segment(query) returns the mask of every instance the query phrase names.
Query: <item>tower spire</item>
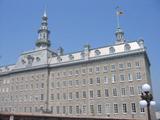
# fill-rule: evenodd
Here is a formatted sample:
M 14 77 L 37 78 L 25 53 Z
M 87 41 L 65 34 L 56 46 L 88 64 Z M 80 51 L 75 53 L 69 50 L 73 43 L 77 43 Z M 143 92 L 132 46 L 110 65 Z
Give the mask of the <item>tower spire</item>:
M 124 33 L 120 26 L 120 16 L 123 15 L 123 12 L 120 10 L 119 5 L 116 9 L 117 22 L 117 26 L 115 34 L 116 36 L 116 44 L 121 44 L 125 42 Z
M 50 47 L 51 44 L 49 38 L 50 31 L 48 29 L 48 19 L 46 11 L 46 10 L 45 8 L 44 13 L 42 17 L 42 20 L 40 28 L 38 31 L 38 38 L 36 42 L 36 47 L 39 48 L 46 48 Z

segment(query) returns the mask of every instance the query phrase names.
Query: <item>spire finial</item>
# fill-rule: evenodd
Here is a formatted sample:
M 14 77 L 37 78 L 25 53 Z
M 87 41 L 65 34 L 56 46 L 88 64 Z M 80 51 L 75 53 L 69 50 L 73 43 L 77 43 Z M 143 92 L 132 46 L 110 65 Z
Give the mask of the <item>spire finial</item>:
M 115 32 L 116 37 L 117 41 L 116 39 L 116 44 L 120 44 L 125 42 L 124 36 L 124 32 L 123 31 L 120 27 L 120 16 L 123 15 L 122 9 L 121 11 L 119 6 L 117 6 L 116 9 L 117 22 L 117 26 L 116 33 Z
M 47 17 L 46 9 L 47 7 L 45 4 L 44 12 L 43 16 L 46 17 Z

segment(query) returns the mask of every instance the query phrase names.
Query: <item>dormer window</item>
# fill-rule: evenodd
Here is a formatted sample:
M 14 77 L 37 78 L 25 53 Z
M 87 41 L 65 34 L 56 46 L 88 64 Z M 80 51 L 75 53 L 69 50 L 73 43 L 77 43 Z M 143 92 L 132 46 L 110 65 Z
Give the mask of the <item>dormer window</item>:
M 110 47 L 109 50 L 110 55 L 111 54 L 115 53 L 115 48 L 114 47 Z
M 38 57 L 36 57 L 36 61 L 39 62 L 40 60 L 40 58 Z
M 125 44 L 124 49 L 126 51 L 130 50 L 131 48 L 129 44 Z
M 58 63 L 59 62 L 63 61 L 61 60 L 63 59 L 59 56 L 57 56 Z
M 102 53 L 98 50 L 95 50 L 95 55 L 97 56 L 101 54 Z
M 71 53 L 69 56 L 69 60 L 73 60 L 74 58 L 74 57 Z

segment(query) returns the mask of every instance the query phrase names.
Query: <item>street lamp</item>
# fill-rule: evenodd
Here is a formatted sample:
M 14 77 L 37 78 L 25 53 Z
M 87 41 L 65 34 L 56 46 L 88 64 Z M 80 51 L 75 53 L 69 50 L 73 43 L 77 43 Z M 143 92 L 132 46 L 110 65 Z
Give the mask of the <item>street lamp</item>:
M 151 93 L 150 94 L 150 89 L 151 89 L 150 85 L 146 84 L 145 84 L 143 85 L 142 86 L 142 90 L 143 92 L 141 94 L 141 99 L 142 99 L 139 103 L 141 107 L 142 108 L 147 107 L 148 119 L 149 120 L 151 120 L 150 111 L 150 105 L 153 106 L 157 103 L 154 101 L 153 102 L 153 97 Z

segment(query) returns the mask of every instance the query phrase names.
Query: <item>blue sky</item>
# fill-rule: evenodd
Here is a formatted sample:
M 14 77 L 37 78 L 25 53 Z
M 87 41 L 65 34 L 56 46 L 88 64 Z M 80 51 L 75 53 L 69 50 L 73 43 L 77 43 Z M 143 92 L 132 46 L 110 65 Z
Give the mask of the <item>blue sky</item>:
M 65 52 L 71 52 L 81 50 L 83 47 L 83 45 L 89 43 L 93 47 L 98 47 L 115 43 L 115 37 L 114 33 L 116 28 L 116 19 L 115 10 L 116 6 L 120 6 L 124 10 L 124 15 L 120 18 L 121 26 L 125 33 L 125 37 L 127 41 L 136 40 L 143 37 L 145 44 L 147 48 L 148 54 L 151 64 L 151 70 L 153 89 L 155 98 L 157 102 L 160 102 L 160 81 L 158 73 L 160 66 L 160 61 L 159 63 L 160 55 L 159 53 L 160 49 L 160 8 L 160 0 L 0 0 L 0 57 L 0 65 L 14 64 L 17 60 L 19 55 L 24 51 L 30 50 L 35 47 L 35 42 L 38 36 L 37 31 L 40 28 L 41 18 L 46 4 L 47 6 L 47 12 L 49 19 L 49 29 L 52 31 L 50 36 L 52 44 L 52 48 L 56 49 L 61 45 L 65 50 Z

